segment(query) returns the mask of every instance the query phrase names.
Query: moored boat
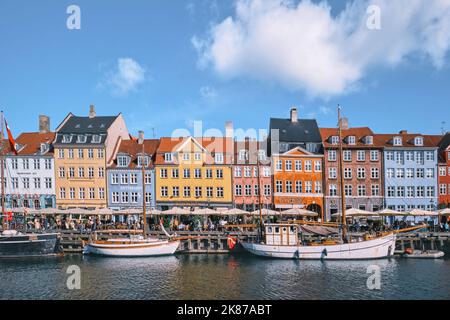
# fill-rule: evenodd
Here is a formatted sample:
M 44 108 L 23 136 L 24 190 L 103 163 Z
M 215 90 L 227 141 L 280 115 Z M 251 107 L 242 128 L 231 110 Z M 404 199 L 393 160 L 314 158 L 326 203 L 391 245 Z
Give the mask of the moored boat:
M 0 236 L 0 258 L 34 257 L 41 256 L 57 255 L 62 253 L 60 246 L 60 235 L 56 233 L 44 233 L 40 234 L 36 233 L 25 234 L 17 232 L 16 230 L 4 230 Z
M 412 251 L 408 251 L 403 254 L 403 257 L 407 258 L 420 259 L 436 259 L 443 258 L 445 254 L 443 251 L 435 250 L 428 250 L 424 251 L 420 250 L 410 250 Z

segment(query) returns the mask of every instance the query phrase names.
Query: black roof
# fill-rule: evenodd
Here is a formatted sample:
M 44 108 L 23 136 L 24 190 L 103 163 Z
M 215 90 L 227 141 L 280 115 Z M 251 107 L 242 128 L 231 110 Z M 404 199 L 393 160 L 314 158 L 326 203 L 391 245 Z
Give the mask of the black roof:
M 109 128 L 117 118 L 117 116 L 98 116 L 91 118 L 85 117 L 71 116 L 67 121 L 61 128 L 57 133 L 88 134 L 95 134 L 106 133 Z
M 450 144 L 450 132 L 447 132 L 443 137 L 439 143 L 439 152 L 440 158 L 442 161 L 442 154 L 447 148 Z
M 316 120 L 312 119 L 300 119 L 296 122 L 292 122 L 288 119 L 270 118 L 270 132 L 275 129 L 279 129 L 279 142 L 301 142 L 318 143 L 322 143 L 321 135 Z

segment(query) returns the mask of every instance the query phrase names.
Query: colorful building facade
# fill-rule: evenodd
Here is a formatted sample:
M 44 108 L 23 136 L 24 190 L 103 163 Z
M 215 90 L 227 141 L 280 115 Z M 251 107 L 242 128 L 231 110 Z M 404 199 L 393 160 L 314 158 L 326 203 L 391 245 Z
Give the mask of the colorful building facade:
M 312 153 L 300 147 L 297 147 L 282 154 L 272 154 L 272 169 L 274 173 L 273 179 L 274 187 L 273 200 L 275 209 L 283 210 L 293 208 L 302 208 L 316 212 L 322 217 L 323 213 L 323 155 Z
M 108 208 L 115 210 L 129 209 L 134 208 L 139 209 L 143 208 L 143 199 L 145 198 L 147 208 L 152 209 L 156 208 L 155 185 L 154 160 L 159 141 L 155 139 L 149 140 L 144 140 L 142 136 L 135 140 L 121 140 L 116 153 L 112 162 L 107 168 L 108 186 Z M 143 181 L 142 173 L 142 162 L 145 167 L 144 171 L 145 177 Z M 143 185 L 145 181 L 145 196 L 143 190 Z M 141 160 L 144 153 L 144 162 Z
M 229 138 L 195 138 L 191 137 L 177 138 L 160 138 L 160 143 L 157 150 L 155 164 L 156 196 L 157 208 L 164 210 L 174 206 L 181 207 L 232 207 L 232 174 L 233 152 L 233 140 Z
M 267 155 L 266 143 L 254 140 L 247 140 L 241 141 L 235 141 L 234 145 L 235 152 L 233 168 L 233 202 L 236 208 L 248 211 L 253 211 L 259 208 L 260 198 L 259 191 L 260 185 L 262 190 L 261 199 L 262 207 L 272 209 L 272 183 L 271 160 Z
M 384 179 L 385 208 L 401 211 L 410 211 L 414 209 L 435 210 L 438 204 L 438 149 L 437 144 L 441 137 L 435 136 L 416 134 L 409 134 L 405 131 L 400 131 L 399 134 L 376 134 L 374 138 L 384 145 L 383 159 Z
M 439 207 L 450 207 L 450 133 L 447 133 L 441 140 L 439 143 L 439 159 L 438 178 L 439 200 Z
M 53 208 L 56 206 L 55 185 L 54 163 L 52 142 L 55 136 L 54 132 L 42 131 L 41 132 L 23 133 L 16 139 L 16 147 L 18 156 L 9 151 L 5 158 L 4 175 L 5 197 L 5 208 L 29 208 L 36 209 Z M 5 141 L 4 146 L 9 142 Z
M 346 205 L 346 209 L 353 208 L 371 211 L 379 211 L 383 206 L 384 189 L 383 186 L 383 148 L 374 137 L 373 131 L 366 127 L 358 128 L 349 128 L 347 119 L 343 119 L 342 132 L 342 137 L 344 186 L 343 190 L 345 195 Z M 326 185 L 324 189 L 325 195 L 326 219 L 329 220 L 333 214 L 341 212 L 341 197 L 339 161 L 340 161 L 339 142 L 339 136 L 338 129 L 334 128 L 320 128 L 324 146 L 324 152 L 325 168 L 324 173 Z
M 129 140 L 129 135 L 124 120 L 121 114 L 117 116 L 96 116 L 94 109 L 91 105 L 89 116 L 85 117 L 74 116 L 71 112 L 56 129 L 56 136 L 53 143 L 55 159 L 56 195 L 58 208 L 81 208 L 90 209 L 103 208 L 107 206 L 107 185 L 106 170 L 107 164 L 111 162 L 115 151 L 121 140 Z

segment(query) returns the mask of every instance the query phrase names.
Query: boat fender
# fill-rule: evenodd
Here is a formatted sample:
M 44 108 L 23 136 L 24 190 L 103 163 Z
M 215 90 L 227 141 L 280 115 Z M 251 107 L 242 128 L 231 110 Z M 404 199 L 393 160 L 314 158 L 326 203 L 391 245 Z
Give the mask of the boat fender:
M 324 248 L 321 254 L 321 260 L 323 260 L 327 255 L 327 250 L 328 249 Z

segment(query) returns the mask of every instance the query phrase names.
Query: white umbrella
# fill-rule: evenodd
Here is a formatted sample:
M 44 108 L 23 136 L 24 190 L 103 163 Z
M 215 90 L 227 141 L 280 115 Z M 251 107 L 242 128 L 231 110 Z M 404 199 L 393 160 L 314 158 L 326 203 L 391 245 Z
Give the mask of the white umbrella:
M 318 213 L 309 210 L 297 208 L 293 208 L 280 212 L 284 215 L 293 215 L 300 216 L 317 217 L 318 215 Z
M 233 209 L 226 210 L 222 212 L 221 211 L 221 215 L 249 215 L 250 213 L 246 211 L 236 208 L 231 208 Z
M 413 216 L 437 216 L 440 215 L 436 212 L 429 211 L 421 209 L 414 209 L 408 213 Z
M 377 214 L 381 216 L 402 216 L 407 215 L 407 213 L 394 210 L 386 208 L 380 211 L 374 212 Z
M 376 213 L 360 209 L 352 208 L 347 210 L 346 211 L 346 217 L 364 217 L 377 216 L 377 214 Z M 332 215 L 334 217 L 343 215 L 341 214 L 343 213 L 339 212 Z
M 450 214 L 450 208 L 446 208 L 439 211 L 439 213 L 440 215 L 445 216 L 449 216 Z
M 264 209 L 261 210 L 262 215 L 270 216 L 279 215 L 279 212 L 272 210 L 264 208 Z M 258 210 L 256 210 L 251 213 L 253 215 L 259 215 L 260 213 L 260 211 Z
M 147 214 L 154 215 L 158 215 L 162 214 L 162 211 L 160 210 L 155 209 L 151 209 L 147 211 Z
M 162 214 L 167 215 L 190 215 L 193 213 L 190 210 L 177 207 L 174 207 L 166 211 L 163 211 Z
M 219 212 L 213 209 L 207 208 L 203 208 L 205 209 L 197 209 L 192 212 L 193 215 L 215 215 L 219 214 Z

